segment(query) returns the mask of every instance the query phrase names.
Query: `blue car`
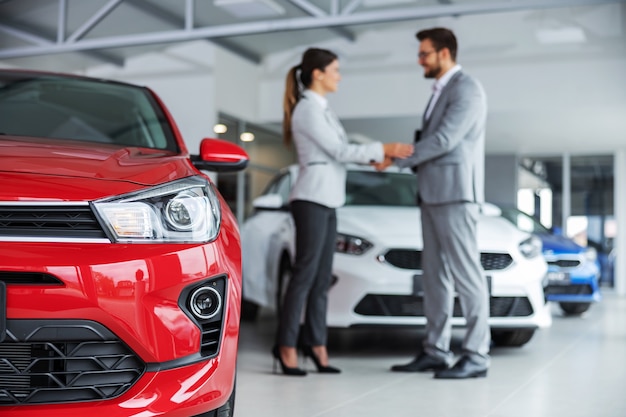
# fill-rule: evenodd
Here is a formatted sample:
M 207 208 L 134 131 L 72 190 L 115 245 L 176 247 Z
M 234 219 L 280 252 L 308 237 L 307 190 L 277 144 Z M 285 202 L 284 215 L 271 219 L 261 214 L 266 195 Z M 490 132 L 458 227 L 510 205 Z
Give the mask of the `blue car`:
M 580 315 L 589 309 L 592 303 L 599 301 L 601 297 L 599 286 L 600 268 L 596 250 L 592 247 L 584 247 L 578 244 L 571 239 L 551 231 L 544 226 L 535 218 L 517 209 L 505 207 L 500 207 L 502 216 L 510 221 L 520 229 L 536 235 L 542 240 L 544 257 L 549 266 L 544 287 L 544 292 L 547 300 L 557 302 L 566 315 Z

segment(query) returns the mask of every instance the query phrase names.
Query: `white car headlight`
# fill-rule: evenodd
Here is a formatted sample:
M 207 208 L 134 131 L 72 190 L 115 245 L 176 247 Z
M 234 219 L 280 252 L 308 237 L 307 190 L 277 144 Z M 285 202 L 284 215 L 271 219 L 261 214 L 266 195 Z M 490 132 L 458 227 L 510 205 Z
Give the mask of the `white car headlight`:
M 523 256 L 527 258 L 533 258 L 540 255 L 542 252 L 542 244 L 541 239 L 533 235 L 519 244 L 519 249 Z
M 221 222 L 221 207 L 214 187 L 203 177 L 190 177 L 143 191 L 94 202 L 93 205 L 108 233 L 115 242 L 141 242 L 152 243 L 175 242 L 186 243 L 211 241 L 217 237 Z
M 597 251 L 596 249 L 592 247 L 587 247 L 584 254 L 586 259 L 592 262 L 595 262 L 597 259 Z
M 368 241 L 364 239 L 354 236 L 338 233 L 337 235 L 335 251 L 341 253 L 356 255 L 361 255 L 371 248 L 373 245 Z

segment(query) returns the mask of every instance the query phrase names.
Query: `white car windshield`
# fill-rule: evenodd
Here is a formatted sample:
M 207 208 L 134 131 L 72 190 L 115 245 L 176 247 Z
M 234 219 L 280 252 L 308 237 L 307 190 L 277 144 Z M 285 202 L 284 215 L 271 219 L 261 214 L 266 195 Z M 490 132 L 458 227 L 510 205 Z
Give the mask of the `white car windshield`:
M 368 205 L 381 206 L 416 206 L 417 186 L 416 176 L 408 173 L 365 171 L 352 170 L 348 171 L 346 183 L 346 206 Z
M 505 207 L 501 207 L 501 215 L 512 223 L 521 230 L 525 231 L 529 233 L 544 234 L 551 234 L 550 230 L 544 226 L 535 218 L 519 210 L 511 208 Z

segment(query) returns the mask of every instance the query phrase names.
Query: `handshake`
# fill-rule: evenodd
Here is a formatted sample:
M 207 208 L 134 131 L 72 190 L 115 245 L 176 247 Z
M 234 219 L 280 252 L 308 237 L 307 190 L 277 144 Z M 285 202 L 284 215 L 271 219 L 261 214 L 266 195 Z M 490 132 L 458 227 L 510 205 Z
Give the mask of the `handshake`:
M 414 150 L 414 146 L 412 144 L 408 144 L 396 142 L 392 143 L 383 144 L 385 159 L 381 162 L 372 164 L 376 170 L 381 171 L 385 169 L 390 166 L 393 162 L 393 158 L 400 158 L 404 159 L 412 155 Z

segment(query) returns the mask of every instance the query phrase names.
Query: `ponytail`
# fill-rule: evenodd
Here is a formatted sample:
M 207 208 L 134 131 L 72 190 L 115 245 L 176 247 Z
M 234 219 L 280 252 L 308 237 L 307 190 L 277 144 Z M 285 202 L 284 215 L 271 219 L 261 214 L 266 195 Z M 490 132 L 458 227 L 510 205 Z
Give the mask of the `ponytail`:
M 283 111 L 284 113 L 282 126 L 283 132 L 283 139 L 286 146 L 290 146 L 292 139 L 292 135 L 291 122 L 293 110 L 300 97 L 300 90 L 298 84 L 298 71 L 302 69 L 300 64 L 291 68 L 287 74 L 286 81 L 285 92 L 283 102 Z
M 317 48 L 309 48 L 303 53 L 301 64 L 292 67 L 287 74 L 285 91 L 283 103 L 283 139 L 286 146 L 290 145 L 293 138 L 291 124 L 293 111 L 301 95 L 301 88 L 309 88 L 312 83 L 313 71 L 316 69 L 323 71 L 331 63 L 338 58 L 336 54 L 328 50 Z

